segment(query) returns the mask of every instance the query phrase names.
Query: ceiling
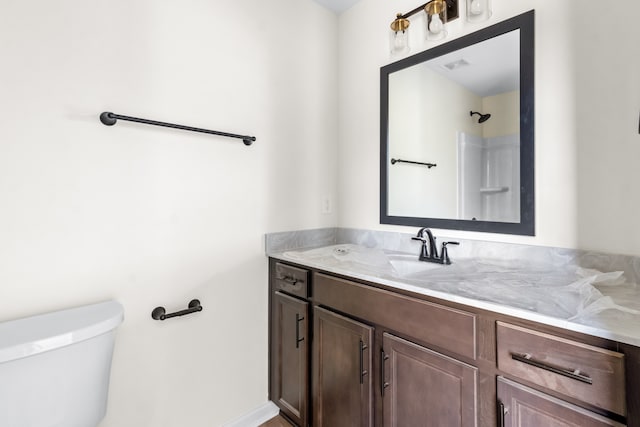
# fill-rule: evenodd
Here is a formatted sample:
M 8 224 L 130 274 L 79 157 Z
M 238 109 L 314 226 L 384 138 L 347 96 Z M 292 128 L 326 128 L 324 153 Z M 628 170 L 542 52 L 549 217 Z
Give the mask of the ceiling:
M 313 0 L 317 3 L 329 9 L 334 11 L 338 14 L 348 9 L 358 2 L 360 0 Z
M 484 97 L 516 90 L 520 88 L 520 30 L 515 30 L 439 57 L 434 58 L 423 64 L 448 79 L 456 82 L 479 96 Z M 455 65 L 462 62 L 463 66 L 455 67 Z M 453 65 L 453 69 L 449 68 Z

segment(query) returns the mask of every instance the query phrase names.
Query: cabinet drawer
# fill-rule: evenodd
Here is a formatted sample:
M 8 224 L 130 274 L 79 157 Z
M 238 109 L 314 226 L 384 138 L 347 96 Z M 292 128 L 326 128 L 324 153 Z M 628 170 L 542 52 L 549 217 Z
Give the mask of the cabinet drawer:
M 624 425 L 556 398 L 508 380 L 502 377 L 497 378 L 497 393 L 499 405 L 498 417 L 504 420 L 499 425 L 506 427 L 533 426 L 561 426 L 602 427 L 612 426 L 617 427 L 624 427 Z
M 498 368 L 504 372 L 606 410 L 625 416 L 626 412 L 624 358 L 623 354 L 497 321 L 497 330 Z
M 275 263 L 275 274 L 273 286 L 275 290 L 281 290 L 290 294 L 303 298 L 308 298 L 309 294 L 309 288 L 308 284 L 309 280 L 309 272 L 308 270 L 295 267 L 281 263 Z
M 315 272 L 314 277 L 314 302 L 327 306 L 356 317 L 381 325 L 401 334 L 450 352 L 475 360 L 476 356 L 476 316 L 473 314 L 384 290 Z

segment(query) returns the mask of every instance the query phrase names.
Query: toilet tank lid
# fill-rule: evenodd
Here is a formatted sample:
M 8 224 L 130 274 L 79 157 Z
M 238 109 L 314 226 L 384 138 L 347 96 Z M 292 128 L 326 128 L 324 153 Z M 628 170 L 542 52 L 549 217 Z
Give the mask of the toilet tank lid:
M 99 303 L 58 311 L 43 314 L 0 323 L 0 363 L 30 356 L 66 346 L 98 336 L 113 330 L 124 320 L 124 310 L 121 304 L 115 301 L 107 301 Z

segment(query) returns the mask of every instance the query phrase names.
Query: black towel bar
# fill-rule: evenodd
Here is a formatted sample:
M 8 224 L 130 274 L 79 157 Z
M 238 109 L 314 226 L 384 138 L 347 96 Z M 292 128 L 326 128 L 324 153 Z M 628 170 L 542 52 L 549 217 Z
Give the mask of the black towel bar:
M 181 125 L 157 121 L 133 117 L 120 115 L 110 112 L 104 112 L 100 114 L 100 121 L 105 125 L 112 126 L 116 123 L 118 119 L 128 121 L 146 124 L 166 127 L 190 131 L 210 134 L 227 137 L 242 139 L 244 144 L 248 146 L 252 144 L 256 139 L 256 137 L 229 133 L 205 129 Z
M 187 309 L 172 313 L 166 314 L 166 311 L 164 307 L 157 307 L 151 312 L 151 317 L 156 320 L 165 320 L 169 318 L 186 315 L 204 310 L 198 299 L 194 299 L 190 301 Z
M 391 160 L 391 164 L 393 165 L 397 163 L 406 163 L 410 164 L 423 165 L 428 167 L 429 169 L 437 166 L 437 164 L 431 163 L 418 162 L 414 161 L 404 160 L 392 158 Z

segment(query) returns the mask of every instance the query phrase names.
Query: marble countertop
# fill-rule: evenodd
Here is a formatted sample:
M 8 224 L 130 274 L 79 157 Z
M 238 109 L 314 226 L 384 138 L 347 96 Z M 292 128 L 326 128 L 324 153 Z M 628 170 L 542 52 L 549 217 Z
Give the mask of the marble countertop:
M 508 260 L 485 258 L 456 258 L 454 264 L 446 266 L 417 261 L 417 254 L 371 248 L 353 244 L 341 244 L 312 249 L 277 252 L 268 252 L 268 256 L 321 270 L 449 301 L 616 341 L 640 347 L 640 287 L 626 279 L 620 271 L 602 271 L 572 265 L 561 257 L 535 261 Z

